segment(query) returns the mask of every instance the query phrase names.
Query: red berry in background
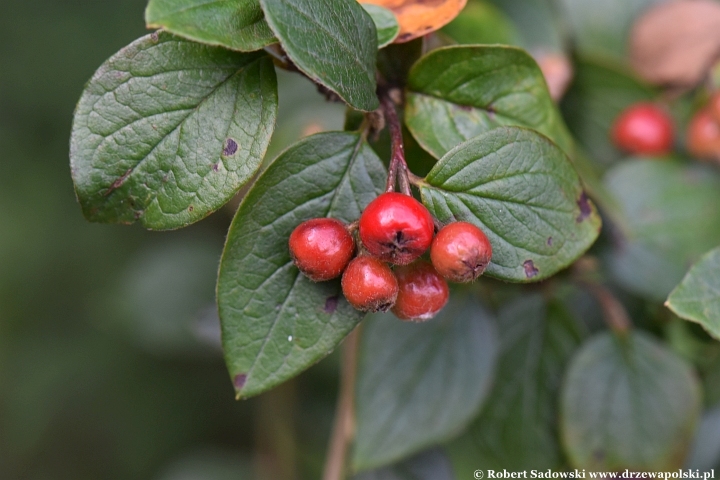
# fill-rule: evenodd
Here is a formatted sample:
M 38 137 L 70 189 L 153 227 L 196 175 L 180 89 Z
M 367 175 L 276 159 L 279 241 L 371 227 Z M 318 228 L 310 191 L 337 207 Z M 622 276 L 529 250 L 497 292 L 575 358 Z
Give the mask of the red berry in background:
M 449 287 L 445 280 L 430 263 L 423 261 L 418 261 L 409 265 L 395 268 L 395 274 L 399 287 L 398 299 L 391 311 L 399 318 L 405 320 L 413 320 L 420 321 L 432 318 L 445 306 L 449 297 Z
M 294 229 L 289 239 L 289 246 L 292 257 L 298 269 L 313 281 L 325 281 L 339 276 L 353 257 L 355 250 L 354 240 L 341 221 L 331 218 L 316 218 L 304 222 Z
M 490 261 L 492 254 L 492 247 L 486 235 L 475 225 L 465 222 L 453 222 L 444 227 L 436 234 L 431 246 L 430 255 L 433 265 L 438 273 L 448 280 L 460 283 L 471 282 L 482 274 Z
M 394 305 L 398 294 L 398 283 L 396 278 L 389 266 L 376 258 L 366 255 L 361 255 L 352 260 L 345 270 L 342 279 L 342 290 L 345 297 L 352 306 L 359 310 L 373 312 L 386 311 Z
M 432 241 L 434 230 L 434 225 L 432 217 L 427 209 L 419 202 L 409 195 L 393 192 L 389 192 L 381 195 L 371 202 L 361 215 L 359 222 L 359 235 L 366 249 L 373 255 L 384 261 L 399 265 L 409 264 L 423 254 L 429 247 Z
M 664 110 L 651 103 L 636 103 L 623 111 L 615 121 L 611 134 L 613 142 L 618 148 L 631 154 L 644 155 L 661 155 L 669 153 L 672 149 L 673 145 L 674 129 L 672 120 Z
M 709 109 L 704 109 L 697 112 L 693 117 L 688 127 L 687 136 L 687 146 L 688 150 L 694 157 L 701 158 L 720 158 L 720 125 L 715 119 Z

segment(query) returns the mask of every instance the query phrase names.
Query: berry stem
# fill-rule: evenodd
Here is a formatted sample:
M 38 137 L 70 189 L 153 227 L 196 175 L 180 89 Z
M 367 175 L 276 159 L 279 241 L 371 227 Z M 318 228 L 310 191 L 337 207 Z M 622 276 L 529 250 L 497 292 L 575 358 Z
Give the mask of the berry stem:
M 343 345 L 343 353 L 341 369 L 340 390 L 331 438 L 329 443 L 326 462 L 323 475 L 323 480 L 342 480 L 345 475 L 348 447 L 354 436 L 355 424 L 354 401 L 360 331 L 360 327 L 356 327 L 348 336 Z
M 386 186 L 386 192 L 393 192 L 397 181 L 401 192 L 407 195 L 411 195 L 410 184 L 408 169 L 405 157 L 401 125 L 396 110 L 395 105 L 388 91 L 386 90 L 381 92 L 380 99 L 381 106 L 387 123 L 389 128 L 391 140 L 391 158 L 388 173 L 388 178 Z

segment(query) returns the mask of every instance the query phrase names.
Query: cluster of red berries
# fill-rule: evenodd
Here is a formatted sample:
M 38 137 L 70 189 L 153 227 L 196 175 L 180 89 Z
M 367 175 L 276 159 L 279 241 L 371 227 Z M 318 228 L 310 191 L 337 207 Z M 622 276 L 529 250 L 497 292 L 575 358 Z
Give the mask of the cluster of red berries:
M 664 109 L 652 103 L 640 102 L 632 105 L 623 111 L 618 117 L 612 127 L 611 136 L 614 144 L 620 149 L 629 153 L 639 155 L 665 155 L 672 151 L 675 133 L 672 118 Z M 686 142 L 689 153 L 698 159 L 708 159 L 720 161 L 720 92 L 716 92 L 711 98 L 709 104 L 701 109 L 692 117 L 687 130 Z
M 363 212 L 357 225 L 357 232 L 363 247 L 356 257 L 354 230 L 334 218 L 317 218 L 303 222 L 292 233 L 289 240 L 289 249 L 298 269 L 313 281 L 325 281 L 342 275 L 342 291 L 349 303 L 358 310 L 374 312 L 391 310 L 398 318 L 405 320 L 425 320 L 431 318 L 443 308 L 450 296 L 446 279 L 455 282 L 468 282 L 474 280 L 483 273 L 491 258 L 492 250 L 489 240 L 479 228 L 467 222 L 453 222 L 440 229 L 436 236 L 433 218 L 427 209 L 411 196 L 388 191 L 371 202 Z M 431 263 L 419 259 L 429 248 Z M 392 270 L 388 264 L 396 266 Z

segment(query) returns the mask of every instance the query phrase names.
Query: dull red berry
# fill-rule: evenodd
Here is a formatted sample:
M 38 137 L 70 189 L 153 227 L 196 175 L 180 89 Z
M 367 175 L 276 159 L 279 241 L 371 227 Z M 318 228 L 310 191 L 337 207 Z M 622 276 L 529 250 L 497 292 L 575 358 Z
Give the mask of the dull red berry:
M 445 280 L 430 263 L 423 261 L 418 261 L 409 265 L 395 268 L 395 274 L 399 287 L 399 293 L 392 311 L 399 319 L 420 321 L 432 318 L 445 306 L 449 297 L 449 288 Z
M 381 195 L 371 202 L 361 215 L 359 222 L 359 235 L 366 249 L 373 255 L 384 261 L 399 265 L 407 265 L 424 253 L 430 246 L 434 231 L 434 225 L 432 217 L 427 209 L 419 202 L 410 196 L 394 192 L 390 192 Z
M 398 294 L 398 282 L 391 269 L 384 263 L 377 258 L 366 255 L 362 255 L 352 260 L 347 267 L 342 278 L 342 290 L 345 297 L 352 306 L 359 310 L 373 312 L 386 311 L 394 305 Z
M 695 157 L 703 159 L 708 158 L 720 158 L 720 125 L 715 119 L 709 109 L 704 109 L 697 112 L 693 117 L 688 127 L 687 136 L 687 147 L 689 152 Z
M 453 222 L 442 228 L 435 237 L 431 246 L 430 255 L 433 265 L 439 274 L 450 281 L 462 283 L 473 281 L 483 273 L 492 256 L 492 247 L 486 235 L 475 225 L 465 222 Z
M 654 104 L 641 102 L 634 104 L 623 111 L 615 121 L 611 134 L 614 144 L 620 149 L 632 154 L 645 155 L 662 155 L 670 152 L 673 145 L 674 129 L 672 120 L 664 110 Z
M 294 229 L 289 239 L 289 246 L 292 257 L 298 269 L 313 281 L 325 281 L 339 276 L 353 257 L 355 249 L 354 241 L 343 223 L 333 218 L 316 218 L 304 222 Z

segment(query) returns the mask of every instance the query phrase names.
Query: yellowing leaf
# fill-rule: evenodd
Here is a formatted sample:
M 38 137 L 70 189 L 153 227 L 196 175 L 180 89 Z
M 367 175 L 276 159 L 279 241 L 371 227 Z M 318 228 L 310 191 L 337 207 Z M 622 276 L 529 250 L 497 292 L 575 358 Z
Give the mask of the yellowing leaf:
M 400 32 L 394 43 L 403 43 L 439 29 L 454 19 L 465 6 L 468 0 L 359 0 L 360 2 L 378 5 L 391 10 L 395 15 L 400 25 Z

